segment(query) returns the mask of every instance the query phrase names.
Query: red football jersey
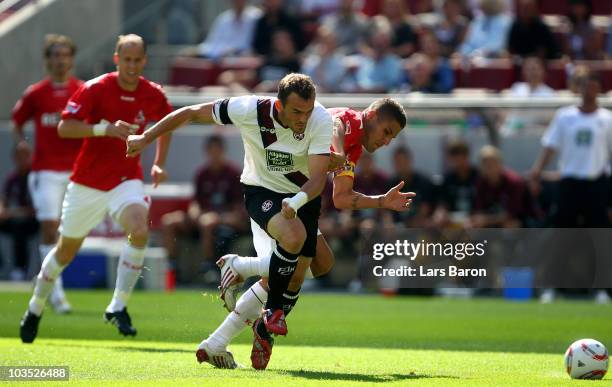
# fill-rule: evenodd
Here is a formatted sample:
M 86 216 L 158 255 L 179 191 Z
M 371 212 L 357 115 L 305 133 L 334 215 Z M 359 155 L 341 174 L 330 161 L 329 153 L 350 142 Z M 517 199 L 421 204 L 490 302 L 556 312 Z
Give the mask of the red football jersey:
M 344 142 L 343 146 L 347 161 L 345 165 L 342 169 L 335 173 L 335 176 L 348 176 L 354 178 L 355 167 L 362 153 L 363 148 L 361 142 L 364 133 L 362 113 L 348 108 L 331 108 L 327 110 L 332 116 L 335 126 L 338 121 L 344 128 Z M 332 145 L 331 150 L 337 152 Z
M 29 119 L 34 119 L 35 125 L 34 148 L 32 170 L 71 171 L 82 143 L 82 139 L 68 139 L 60 138 L 57 131 L 57 126 L 60 120 L 61 113 L 72 94 L 84 83 L 72 76 L 66 83 L 61 85 L 55 84 L 48 78 L 28 87 L 22 97 L 16 104 L 12 113 L 13 122 L 18 126 L 23 126 Z
M 112 72 L 93 79 L 85 83 L 71 98 L 62 114 L 62 119 L 74 119 L 83 121 L 90 124 L 95 124 L 105 120 L 112 123 L 119 120 L 140 126 L 137 133 L 143 133 L 146 123 L 159 120 L 172 111 L 161 86 L 147 80 L 141 76 L 137 89 L 133 91 L 127 91 L 120 88 L 117 78 L 117 72 Z M 106 191 L 110 190 L 126 180 L 143 178 L 140 157 L 132 158 L 126 158 L 126 143 L 119 138 L 104 136 L 85 138 L 76 160 L 74 169 L 71 177 L 72 181 L 92 188 Z

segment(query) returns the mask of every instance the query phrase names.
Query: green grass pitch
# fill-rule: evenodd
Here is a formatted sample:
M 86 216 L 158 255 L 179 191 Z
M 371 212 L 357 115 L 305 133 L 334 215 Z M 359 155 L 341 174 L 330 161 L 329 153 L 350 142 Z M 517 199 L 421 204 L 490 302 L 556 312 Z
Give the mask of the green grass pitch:
M 18 338 L 18 322 L 29 298 L 29 292 L 0 292 L 0 365 L 66 365 L 70 367 L 70 385 L 135 385 L 262 386 L 487 386 L 491 385 L 536 386 L 612 386 L 609 374 L 603 381 L 573 381 L 564 373 L 563 352 L 575 339 L 592 337 L 612 347 L 612 308 L 587 302 L 560 302 L 549 305 L 534 303 L 514 303 L 496 299 L 454 300 L 427 298 L 385 297 L 372 295 L 305 294 L 288 320 L 289 332 L 287 338 L 278 338 L 268 370 L 262 372 L 250 369 L 251 332 L 247 329 L 231 347 L 237 360 L 248 368 L 236 370 L 220 370 L 196 362 L 194 352 L 197 344 L 211 332 L 226 315 L 215 294 L 183 290 L 172 294 L 136 292 L 128 308 L 139 333 L 135 339 L 122 339 L 113 327 L 102 322 L 102 313 L 111 295 L 111 291 L 70 291 L 69 296 L 75 310 L 70 316 L 57 316 L 47 308 L 41 324 L 38 338 L 33 345 L 22 345 Z M 37 386 L 45 383 L 29 382 Z

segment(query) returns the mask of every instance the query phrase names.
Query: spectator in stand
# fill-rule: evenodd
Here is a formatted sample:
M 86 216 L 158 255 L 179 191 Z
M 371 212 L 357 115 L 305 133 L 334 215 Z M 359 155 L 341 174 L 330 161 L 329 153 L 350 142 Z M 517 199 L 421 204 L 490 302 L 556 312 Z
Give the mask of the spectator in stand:
M 310 76 L 318 87 L 318 91 L 323 93 L 328 92 L 333 93 L 339 91 L 339 87 L 346 73 L 346 70 L 343 61 L 343 57 L 337 50 L 337 44 L 336 37 L 332 31 L 325 27 L 319 27 L 316 39 L 307 50 L 308 53 L 303 61 L 302 68 L 302 73 Z
M 354 191 L 359 192 L 365 195 L 383 195 L 388 191 L 386 188 L 387 176 L 382 172 L 376 168 L 375 161 L 371 153 L 364 152 L 359 160 L 354 181 Z M 375 219 L 376 221 L 380 220 L 380 215 L 381 211 L 378 209 L 371 208 L 354 211 L 356 217 L 362 219 Z
M 370 45 L 368 54 L 360 56 L 355 74 L 357 91 L 367 93 L 384 93 L 399 88 L 402 80 L 402 62 L 400 58 L 392 52 L 391 45 L 392 33 L 390 24 L 383 17 L 377 16 L 375 19 L 374 27 L 369 41 Z
M 370 23 L 367 17 L 358 11 L 355 4 L 355 0 L 341 0 L 339 9 L 335 14 L 324 17 L 322 21 L 322 25 L 332 30 L 336 36 L 338 41 L 339 47 L 343 50 L 345 54 L 354 54 L 359 52 L 360 46 L 367 41 L 370 28 Z
M 407 211 L 401 212 L 385 213 L 386 217 L 385 222 L 387 223 L 392 220 L 395 223 L 400 223 L 406 227 L 424 227 L 428 225 L 435 205 L 435 191 L 432 182 L 423 174 L 414 170 L 412 152 L 408 147 L 400 146 L 393 151 L 393 166 L 395 174 L 392 178 L 388 179 L 385 185 L 381 186 L 384 193 L 390 188 L 396 186 L 400 181 L 404 181 L 405 185 L 400 192 L 415 192 L 417 196 L 412 199 L 411 209 Z
M 545 67 L 543 61 L 538 57 L 529 57 L 524 60 L 522 70 L 523 82 L 515 82 L 507 94 L 514 97 L 534 98 L 551 97 L 556 94 L 554 90 L 545 84 Z M 536 111 L 512 109 L 504 121 L 500 132 L 505 135 L 513 135 L 522 130 L 545 125 L 546 123 L 543 119 L 541 114 Z
M 506 48 L 507 38 L 511 23 L 511 19 L 505 12 L 503 0 L 481 0 L 480 5 L 481 14 L 475 17 L 470 24 L 468 30 L 466 37 L 459 50 L 460 55 L 464 57 L 485 57 L 492 58 L 500 56 Z
M 264 65 L 258 71 L 257 77 L 260 82 L 255 88 L 255 92 L 271 92 L 278 89 L 278 82 L 287 74 L 300 71 L 300 64 L 298 55 L 296 48 L 289 32 L 285 30 L 279 29 L 272 34 L 272 50 L 270 55 L 266 56 Z
M 274 33 L 278 30 L 284 30 L 290 33 L 293 44 L 297 51 L 301 51 L 304 47 L 299 21 L 287 12 L 285 7 L 284 0 L 263 0 L 263 13 L 256 23 L 255 28 L 253 44 L 253 48 L 256 53 L 263 56 L 269 55 L 272 51 L 273 41 L 272 43 Z
M 417 36 L 411 26 L 409 19 L 409 11 L 404 0 L 383 0 L 382 13 L 390 23 L 393 31 L 392 50 L 395 54 L 402 58 L 407 58 L 415 51 L 417 43 Z
M 205 57 L 215 59 L 228 56 L 241 56 L 251 54 L 254 35 L 255 25 L 261 15 L 261 11 L 257 8 L 250 5 L 248 0 L 232 0 L 232 8 L 223 12 L 216 17 L 207 35 L 206 39 L 199 47 L 199 55 Z
M 596 60 L 603 59 L 603 48 L 602 35 L 593 24 L 591 19 L 592 13 L 592 4 L 590 0 L 570 0 L 570 10 L 567 16 L 568 30 L 563 43 L 563 53 L 574 60 Z
M 407 81 L 412 91 L 420 91 L 430 93 L 450 93 L 454 86 L 454 75 L 448 60 L 440 55 L 440 45 L 434 33 L 429 30 L 424 30 L 420 35 L 419 40 L 419 44 L 422 54 L 418 53 L 412 56 L 408 61 L 408 77 Z
M 541 18 L 536 0 L 519 0 L 517 4 L 516 17 L 510 29 L 508 44 L 508 50 L 510 54 L 522 57 L 535 56 L 545 59 L 553 59 L 559 57 L 559 49 L 555 37 L 551 31 Z
M 14 268 L 10 275 L 12 280 L 24 280 L 27 272 L 29 258 L 28 241 L 37 234 L 38 226 L 28 188 L 28 176 L 31 165 L 31 150 L 25 142 L 21 142 L 16 145 L 13 154 L 13 158 L 16 169 L 5 179 L 2 195 L 0 199 L 0 234 L 10 236 L 13 248 L 11 254 L 14 259 Z
M 245 231 L 250 226 L 242 202 L 242 191 L 240 183 L 240 171 L 225 158 L 225 144 L 222 136 L 214 135 L 205 140 L 203 151 L 207 158 L 207 162 L 199 168 L 194 177 L 194 197 L 187 212 L 179 211 L 168 213 L 162 217 L 162 234 L 164 246 L 167 250 L 170 261 L 174 264 L 178 256 L 177 237 L 181 235 L 199 235 L 202 245 L 202 256 L 208 265 L 212 267 L 216 258 L 226 252 L 229 242 L 235 237 L 236 233 Z M 179 278 L 183 277 L 178 266 Z
M 434 27 L 435 34 L 441 45 L 441 55 L 445 57 L 449 57 L 458 50 L 465 37 L 468 25 L 468 21 L 463 14 L 463 0 L 445 0 L 443 4 L 439 22 Z
M 447 169 L 443 178 L 438 197 L 438 202 L 434 213 L 433 220 L 436 227 L 442 227 L 454 225 L 463 225 L 469 218 L 474 209 L 476 197 L 476 184 L 479 174 L 477 168 L 470 163 L 470 149 L 468 144 L 465 140 L 457 138 L 449 141 L 446 147 L 446 159 Z
M 500 151 L 495 146 L 487 145 L 481 149 L 479 154 L 480 162 L 480 175 L 476 184 L 476 198 L 474 212 L 469 223 L 472 228 L 491 228 L 496 227 L 511 228 L 521 227 L 524 220 L 528 214 L 527 198 L 529 194 L 526 183 L 516 172 L 504 167 Z

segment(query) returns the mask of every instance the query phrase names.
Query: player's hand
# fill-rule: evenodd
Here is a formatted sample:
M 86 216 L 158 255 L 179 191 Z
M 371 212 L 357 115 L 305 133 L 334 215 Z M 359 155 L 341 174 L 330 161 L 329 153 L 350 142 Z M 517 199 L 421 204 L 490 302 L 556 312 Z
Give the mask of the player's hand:
M 126 122 L 121 120 L 118 120 L 113 123 L 108 125 L 106 129 L 106 136 L 119 138 L 122 140 L 126 140 L 129 135 L 137 131 L 137 126 Z
M 281 214 L 287 219 L 292 219 L 296 217 L 296 212 L 293 208 L 289 206 L 289 199 L 287 199 L 289 198 L 283 199 L 282 204 Z
M 161 183 L 167 180 L 168 175 L 165 169 L 156 164 L 154 164 L 151 169 L 151 175 L 153 183 L 153 187 L 156 188 Z
M 328 168 L 328 172 L 333 172 L 339 169 L 346 164 L 346 157 L 344 154 L 338 153 L 331 151 L 330 156 L 330 160 Z
M 127 157 L 135 157 L 142 152 L 149 143 L 143 134 L 139 135 L 131 135 L 127 137 L 126 144 L 127 145 L 126 154 Z
M 383 208 L 384 208 L 400 212 L 405 211 L 409 209 L 412 202 L 412 199 L 417 195 L 413 192 L 400 192 L 404 185 L 404 181 L 402 181 L 394 187 L 389 190 L 383 197 Z

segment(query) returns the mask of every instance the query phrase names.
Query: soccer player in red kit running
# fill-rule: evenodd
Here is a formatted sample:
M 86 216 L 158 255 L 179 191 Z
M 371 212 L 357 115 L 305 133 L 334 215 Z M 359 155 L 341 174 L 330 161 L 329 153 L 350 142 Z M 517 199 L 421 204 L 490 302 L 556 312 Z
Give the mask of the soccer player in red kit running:
M 51 290 L 54 281 L 72 260 L 87 234 L 109 213 L 121 226 L 129 238 L 121 253 L 117 271 L 116 289 L 104 315 L 105 320 L 116 326 L 120 334 L 134 336 L 136 332 L 126 308 L 128 300 L 141 272 L 148 235 L 148 213 L 149 201 L 144 192 L 142 167 L 139 158 L 125 158 L 125 140 L 129 134 L 142 132 L 147 122 L 159 120 L 172 111 L 160 86 L 143 78 L 141 74 L 146 63 L 146 49 L 143 39 L 136 35 L 119 36 L 114 56 L 117 72 L 109 73 L 86 82 L 71 98 L 62 114 L 58 130 L 61 137 L 72 138 L 85 138 L 77 158 L 63 204 L 59 242 L 45 258 L 35 286 L 34 293 L 20 325 L 20 335 L 23 343 L 31 343 L 35 338 L 45 302 Z M 157 152 L 151 174 L 155 186 L 166 178 L 164 166 L 170 138 L 164 135 L 158 142 Z
M 45 37 L 44 55 L 48 77 L 28 87 L 22 97 L 16 104 L 12 112 L 13 128 L 17 141 L 29 147 L 25 141 L 24 124 L 33 118 L 35 125 L 34 147 L 32 169 L 28 177 L 29 188 L 41 232 L 39 250 L 41 259 L 44 259 L 57 241 L 57 233 L 63 199 L 74 162 L 82 143 L 82 139 L 66 139 L 58 137 L 57 128 L 62 111 L 71 95 L 81 86 L 82 82 L 71 75 L 76 48 L 72 40 L 65 36 L 52 34 Z M 49 301 L 57 313 L 67 313 L 72 309 L 66 298 L 60 276 L 56 280 Z

